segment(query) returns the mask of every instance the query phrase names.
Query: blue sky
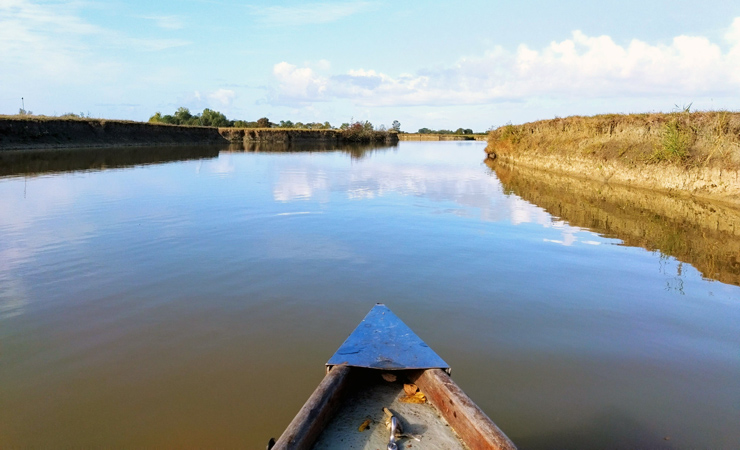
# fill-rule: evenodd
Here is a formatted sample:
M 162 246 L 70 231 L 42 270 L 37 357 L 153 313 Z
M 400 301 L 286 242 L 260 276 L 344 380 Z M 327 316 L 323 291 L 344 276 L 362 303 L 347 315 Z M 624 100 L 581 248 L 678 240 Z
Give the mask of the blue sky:
M 683 0 L 578 2 L 574 1 L 438 1 L 242 2 L 227 0 L 130 1 L 0 0 L 0 114 L 16 114 L 24 97 L 26 108 L 37 114 L 88 113 L 96 117 L 145 120 L 156 111 L 170 113 L 181 105 L 200 112 L 205 106 L 224 112 L 229 118 L 252 120 L 265 116 L 272 120 L 327 121 L 337 125 L 352 119 L 388 125 L 397 119 L 408 132 L 422 127 L 485 130 L 492 126 L 577 114 L 660 111 L 691 103 L 698 109 L 740 109 L 740 2 L 720 0 L 703 4 Z

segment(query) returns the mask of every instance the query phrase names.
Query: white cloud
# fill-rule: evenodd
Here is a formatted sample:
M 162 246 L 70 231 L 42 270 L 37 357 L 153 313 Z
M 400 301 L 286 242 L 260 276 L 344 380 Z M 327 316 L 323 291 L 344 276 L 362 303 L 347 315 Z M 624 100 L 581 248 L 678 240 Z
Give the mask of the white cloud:
M 154 22 L 158 27 L 169 30 L 176 30 L 184 28 L 185 25 L 182 17 L 173 15 L 165 15 L 161 16 L 139 16 L 143 19 L 149 20 Z
M 124 70 L 125 65 L 114 58 L 115 50 L 122 49 L 137 51 L 159 51 L 190 44 L 181 39 L 150 39 L 128 36 L 90 23 L 83 19 L 81 9 L 85 3 L 74 1 L 43 2 L 31 0 L 1 0 L 0 5 L 0 67 L 4 68 L 4 82 L 10 84 L 10 77 L 24 83 L 31 79 L 37 79 L 47 83 L 68 83 L 85 84 L 102 79 L 111 79 Z
M 235 91 L 227 89 L 222 88 L 208 94 L 207 97 L 211 102 L 216 103 L 222 106 L 230 106 L 233 102 L 236 97 Z
M 327 87 L 329 80 L 315 73 L 314 70 L 308 67 L 299 68 L 286 62 L 277 63 L 273 68 L 273 76 L 278 84 L 277 88 L 274 92 L 276 98 L 283 98 L 289 101 L 315 101 L 320 100 L 325 96 Z
M 152 39 L 128 38 L 123 40 L 124 44 L 122 46 L 131 49 L 131 48 L 142 51 L 156 52 L 184 46 L 190 45 L 190 41 L 179 39 Z
M 735 18 L 731 26 L 728 30 L 725 36 L 726 40 L 731 44 L 735 45 L 740 44 L 740 17 Z
M 103 33 L 102 29 L 86 22 L 76 16 L 74 7 L 65 3 L 40 5 L 26 0 L 5 0 L 0 3 L 0 64 L 4 69 L 4 77 L 15 75 L 23 78 L 34 77 L 37 73 L 55 77 L 84 78 L 85 71 L 99 69 L 102 63 L 92 61 L 82 39 Z M 79 61 L 85 61 L 91 63 L 83 70 Z
M 729 49 L 724 52 L 720 44 L 701 36 L 677 36 L 668 44 L 651 44 L 635 39 L 625 45 L 618 44 L 609 36 L 592 37 L 575 30 L 571 37 L 541 49 L 532 49 L 524 45 L 513 51 L 497 47 L 478 58 L 463 58 L 448 68 L 421 70 L 412 75 L 406 74 L 394 76 L 366 69 L 351 70 L 344 74 L 324 74 L 307 67 L 300 67 L 284 62 L 275 65 L 273 71 L 274 82 L 267 100 L 274 104 L 289 104 L 346 99 L 366 106 L 479 104 L 511 100 L 524 100 L 538 96 L 566 98 L 600 98 L 678 96 L 737 96 L 740 85 L 740 17 L 733 21 L 725 36 Z
M 191 109 L 191 112 L 199 112 L 205 108 L 217 109 L 231 107 L 237 96 L 236 92 L 228 89 L 221 88 L 214 91 L 194 91 L 190 94 L 178 99 L 177 105 L 183 105 Z
M 351 2 L 331 3 L 327 2 L 305 3 L 293 6 L 261 6 L 252 8 L 253 15 L 257 17 L 261 23 L 274 26 L 295 26 L 313 24 L 321 24 L 333 22 L 358 13 L 370 10 L 374 7 L 374 3 L 363 1 Z

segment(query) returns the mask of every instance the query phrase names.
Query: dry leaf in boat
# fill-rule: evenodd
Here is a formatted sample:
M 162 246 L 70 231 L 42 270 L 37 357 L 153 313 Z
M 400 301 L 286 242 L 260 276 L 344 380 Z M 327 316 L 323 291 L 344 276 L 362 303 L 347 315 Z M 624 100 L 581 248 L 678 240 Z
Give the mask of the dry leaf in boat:
M 359 432 L 362 432 L 369 428 L 369 427 L 372 422 L 372 420 L 371 419 L 367 419 L 358 427 Z
M 393 374 L 389 373 L 382 373 L 381 375 L 384 380 L 388 382 L 394 382 L 397 380 L 397 376 Z
M 418 387 L 414 384 L 404 384 L 404 390 L 407 396 L 412 396 L 418 391 Z
M 393 413 L 388 409 L 389 408 L 383 407 L 383 411 L 386 417 L 386 421 L 390 420 L 391 417 L 393 417 Z
M 426 402 L 426 398 L 424 394 L 420 392 L 416 392 L 414 395 L 410 396 L 401 397 L 399 402 L 406 403 L 421 404 Z

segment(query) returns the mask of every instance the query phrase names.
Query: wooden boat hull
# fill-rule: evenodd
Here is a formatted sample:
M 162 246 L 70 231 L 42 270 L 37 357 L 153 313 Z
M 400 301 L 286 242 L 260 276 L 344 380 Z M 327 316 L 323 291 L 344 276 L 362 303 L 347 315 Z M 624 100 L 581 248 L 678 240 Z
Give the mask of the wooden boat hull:
M 327 363 L 327 374 L 276 443 L 268 445 L 268 450 L 351 449 L 388 449 L 391 433 L 386 427 L 390 418 L 405 429 L 399 436 L 398 449 L 450 450 L 459 449 L 479 450 L 488 449 L 510 450 L 517 448 L 482 410 L 465 394 L 449 376 L 449 365 L 383 304 L 376 304 Z M 411 389 L 413 393 L 417 389 L 424 395 L 414 403 L 405 389 Z
M 344 448 L 385 448 L 388 442 L 389 434 L 383 421 L 382 407 L 386 406 L 399 416 L 407 432 L 421 435 L 420 443 L 406 438 L 399 442 L 399 449 L 408 447 L 428 450 L 435 449 L 494 449 L 509 450 L 517 448 L 494 423 L 457 385 L 444 370 L 438 369 L 393 371 L 399 380 L 392 384 L 380 378 L 382 373 L 392 373 L 339 365 L 331 369 L 276 443 L 272 450 L 298 450 Z M 397 399 L 404 397 L 403 381 L 413 382 L 427 398 L 427 404 L 411 404 L 400 406 Z M 367 430 L 359 432 L 359 427 L 369 418 L 371 423 Z

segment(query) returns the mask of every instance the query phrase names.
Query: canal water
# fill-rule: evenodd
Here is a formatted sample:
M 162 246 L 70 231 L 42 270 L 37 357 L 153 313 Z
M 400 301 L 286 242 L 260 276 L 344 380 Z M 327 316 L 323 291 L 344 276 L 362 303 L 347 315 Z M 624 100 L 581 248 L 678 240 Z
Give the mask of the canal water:
M 376 302 L 384 302 L 453 367 L 453 378 L 520 448 L 649 448 L 740 448 L 740 300 L 736 210 L 637 192 L 612 192 L 605 186 L 581 187 L 484 162 L 483 142 L 401 142 L 397 147 L 328 149 L 115 149 L 3 154 L 0 164 L 0 448 L 263 448 L 270 437 L 278 436 L 322 378 L 326 361 Z M 623 198 L 623 207 L 609 201 Z

